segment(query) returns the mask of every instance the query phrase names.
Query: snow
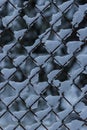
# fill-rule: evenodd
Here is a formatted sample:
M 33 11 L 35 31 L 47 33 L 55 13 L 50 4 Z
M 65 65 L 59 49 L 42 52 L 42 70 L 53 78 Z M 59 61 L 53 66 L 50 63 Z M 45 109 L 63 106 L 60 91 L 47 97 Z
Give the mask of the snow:
M 22 82 L 9 81 L 9 83 L 16 91 L 17 96 L 18 94 L 28 83 L 28 79 L 27 79 Z
M 43 56 L 39 56 L 35 58 L 35 61 L 38 63 L 36 64 L 40 66 L 44 64 L 45 64 L 47 59 L 51 56 L 49 55 L 41 55 Z
M 15 129 L 18 130 L 23 130 L 23 129 L 20 125 Z
M 49 0 L 48 2 L 47 0 L 44 5 L 38 5 L 37 3 L 36 7 L 41 11 L 45 8 L 47 9 L 48 8 L 50 7 L 49 3 L 50 4 Z M 47 8 L 46 8 L 46 7 L 47 7 Z
M 66 2 L 59 0 L 38 0 L 33 3 L 28 1 L 23 1 L 23 4 L 17 0 L 11 0 L 5 5 L 4 3 L 8 0 L 0 0 L 1 21 L 0 24 L 1 43 L 0 48 L 0 128 L 4 130 L 24 130 L 22 129 L 31 130 L 63 130 L 67 129 L 72 130 L 86 130 L 87 110 L 86 100 L 87 88 L 87 84 L 80 86 L 83 84 L 79 82 L 81 74 L 87 75 L 87 49 L 86 45 L 87 35 L 87 31 L 86 22 L 82 23 L 85 19 L 87 12 L 87 4 L 79 5 L 77 0 L 77 6 L 74 0 L 67 0 Z M 69 77 L 66 79 L 62 73 L 61 77 L 61 72 L 63 68 L 68 66 L 70 67 L 68 71 Z M 11 30 L 13 39 L 11 41 L 9 37 L 4 37 L 5 30 Z M 25 34 L 27 33 L 31 36 L 35 36 L 33 40 Z M 44 74 L 40 76 L 40 74 L 40 73 L 44 67 Z M 2 14 L 3 10 L 6 6 L 7 11 Z M 43 51 L 39 53 L 38 48 L 40 49 L 40 45 Z M 32 34 L 32 29 L 34 30 L 36 35 Z M 66 49 L 64 54 L 61 48 Z M 68 25 L 68 21 L 66 20 L 70 20 L 71 24 Z M 81 86 L 81 92 L 77 87 Z M 23 15 L 21 14 L 22 8 L 24 12 Z M 22 72 L 25 76 L 25 72 L 27 77 L 23 77 Z M 22 47 L 23 51 L 21 53 L 20 48 Z M 74 63 L 70 62 L 75 58 Z M 19 67 L 23 71 L 20 73 Z M 65 80 L 60 80 L 63 76 Z M 27 42 L 27 37 L 28 39 L 31 43 Z M 73 34 L 75 30 L 75 36 Z M 24 40 L 20 44 L 21 40 Z M 34 3 L 36 4 L 34 8 Z M 32 56 L 33 60 L 30 58 Z M 64 40 L 65 46 L 63 43 Z M 17 105 L 16 107 L 15 102 Z
M 0 8 L 4 3 L 8 0 L 0 0 Z
M 6 126 L 4 130 L 11 130 L 15 128 L 15 125 L 10 124 L 9 126 L 8 124 L 7 128 Z
M 1 72 L 4 76 L 5 79 L 7 79 L 16 72 L 16 68 L 10 68 L 12 69 L 5 68 L 1 70 Z
M 82 110 L 80 114 L 80 117 L 85 120 L 86 118 L 87 120 L 87 106 L 85 106 Z
M 81 130 L 87 130 L 87 126 L 85 126 L 87 125 L 83 126 L 82 125 Z
M 72 122 L 67 124 L 67 125 L 70 130 L 74 130 L 72 129 L 77 130 L 81 128 L 81 127 L 84 123 L 83 122 L 78 120 L 73 120 L 75 121 L 70 121 Z
M 3 99 L 3 101 L 6 105 L 7 106 L 12 102 L 13 102 L 14 99 L 15 101 L 16 96 L 10 96 L 12 97 L 7 97 Z
M 18 16 L 18 10 L 14 10 L 13 14 L 12 15 L 3 17 L 2 20 L 3 25 L 6 27 L 10 22 L 11 21 L 16 17 Z M 11 22 L 11 24 L 12 24 L 12 23 Z
M 55 70 L 51 71 L 47 76 L 48 78 L 48 82 L 51 83 L 52 81 L 60 71 L 61 70 Z
M 4 86 L 7 84 L 7 81 L 3 81 L 5 82 L 0 82 L 0 93 L 1 91 L 1 90 L 3 87 Z
M 31 18 L 32 17 L 28 17 L 26 14 L 23 18 L 26 22 L 27 25 L 30 25 L 40 17 L 40 14 L 38 12 L 36 16 Z
M 49 107 L 45 109 L 37 112 L 35 113 L 37 116 L 38 117 L 34 117 L 38 120 L 42 120 L 45 116 L 49 115 L 48 114 L 51 110 L 51 108 Z
M 30 46 L 26 46 L 24 47 L 29 54 L 35 47 L 37 47 L 40 42 L 40 39 L 38 39 L 34 41 L 36 42 L 34 44 Z
M 27 107 L 33 106 L 32 105 L 36 102 L 37 102 L 37 106 L 36 104 L 34 108 L 38 108 L 38 104 L 37 99 L 40 97 L 38 96 L 33 94 L 29 96 L 25 101 Z
M 57 49 L 60 44 L 60 42 L 56 40 L 47 40 L 44 45 L 45 45 L 46 50 L 50 53 L 54 51 L 56 49 Z
M 59 101 L 60 97 L 59 96 L 55 96 L 49 95 L 45 98 L 47 102 L 47 104 L 48 104 L 52 107 L 57 107 L 59 105 Z
M 58 35 L 61 37 L 58 37 L 58 40 L 61 41 L 61 39 L 65 39 L 71 35 L 72 31 L 72 29 L 61 29 L 58 33 Z
M 70 73 L 69 73 L 71 77 L 71 78 L 73 82 L 73 78 L 74 80 L 77 76 L 78 77 L 79 74 L 83 71 L 83 67 L 79 68 L 75 70 L 74 70 Z
M 49 37 L 51 28 L 48 28 L 45 32 L 40 35 L 39 36 L 40 41 L 42 41 L 42 43 L 45 43 L 48 38 Z
M 84 17 L 84 13 L 81 11 L 79 11 L 74 14 L 72 23 L 75 27 L 79 27 L 78 26 L 83 19 Z M 78 20 L 78 18 L 79 18 L 79 19 Z
M 87 85 L 86 85 L 81 89 L 83 93 L 83 94 L 87 92 Z
M 19 56 L 13 60 L 13 62 L 15 66 L 19 66 L 26 58 L 28 56 L 22 55 Z
M 54 78 L 53 83 L 53 85 L 57 87 L 59 87 L 60 83 L 60 81 L 59 80 L 55 80 Z
M 87 40 L 87 27 L 83 28 L 79 30 L 78 31 L 77 37 L 78 36 L 79 37 L 80 41 Z
M 58 126 L 61 126 L 61 121 L 59 119 L 59 121 L 52 124 L 52 126 L 50 126 L 49 130 L 56 130 L 60 127 Z
M 85 5 L 79 5 L 79 7 L 78 11 L 74 14 L 72 22 L 72 26 L 73 25 L 76 27 L 80 26 L 79 25 L 82 21 L 84 19 L 85 13 L 87 9 L 87 4 L 83 4 Z
M 20 29 L 22 30 L 14 31 L 14 35 L 16 39 L 17 40 L 22 37 L 23 37 L 23 36 L 27 29 Z
M 37 74 L 38 71 L 39 73 L 40 69 L 39 67 L 35 67 L 35 68 L 31 70 L 29 77 L 29 79 L 30 79 Z
M 12 44 L 5 45 L 2 50 L 3 50 L 3 52 L 7 54 L 10 49 L 16 44 L 14 43 L 10 43 Z M 4 54 L 3 53 L 3 55 L 4 55 Z
M 81 97 L 77 95 L 77 90 L 75 85 L 70 86 L 70 90 L 69 88 L 68 90 L 64 95 L 67 100 L 73 105 L 77 102 L 78 102 Z M 74 97 L 74 98 L 73 99 L 73 97 Z M 69 105 L 69 104 L 68 103 L 68 105 Z
M 34 67 L 31 71 L 28 77 L 29 80 L 33 85 L 38 82 L 39 75 L 38 71 L 39 73 L 40 69 L 39 67 Z
M 29 130 L 34 130 L 40 125 L 39 121 L 38 123 L 34 123 L 33 125 L 29 125 L 29 127 L 27 124 L 26 129 Z
M 77 56 L 77 60 L 80 62 L 81 66 L 83 66 L 83 67 L 87 65 L 87 54 L 81 54 Z
M 6 109 L 2 110 L 0 112 L 0 118 L 6 111 Z
M 67 81 L 62 82 L 60 88 L 59 86 L 59 90 L 61 93 L 65 92 L 63 93 L 67 93 L 67 89 L 69 91 L 71 88 L 71 83 L 73 83 L 69 80 L 65 80 Z
M 76 112 L 81 113 L 81 112 L 83 109 L 84 107 L 85 109 L 85 104 L 82 102 L 80 102 L 76 105 L 75 110 Z
M 69 108 L 57 113 L 57 114 L 62 121 L 72 110 L 72 108 L 70 106 Z
M 0 61 L 7 55 L 4 53 L 0 53 Z
M 0 34 L 4 31 L 0 29 Z
M 46 82 L 39 82 L 39 83 L 34 85 L 34 90 L 35 90 L 37 94 L 39 94 L 48 87 L 48 83 Z
M 33 45 L 32 46 L 28 46 L 24 48 L 26 49 L 29 54 L 33 49 L 34 48 Z
M 74 0 L 70 0 L 66 2 L 65 2 L 57 7 L 60 9 L 60 11 L 65 12 L 66 12 L 70 9 L 72 4 Z
M 69 54 L 73 53 L 78 49 L 80 49 L 81 45 L 85 44 L 83 43 L 85 42 L 75 41 L 71 41 L 66 44 L 67 46 L 67 51 Z
M 24 115 L 25 115 L 26 111 L 27 110 L 23 110 L 19 111 L 14 111 L 13 113 L 15 116 L 16 117 L 19 119 Z
M 71 55 L 59 56 L 55 56 L 55 60 L 54 60 L 57 64 L 58 61 L 61 65 L 63 65 L 67 63 L 69 61 L 72 56 L 72 53 Z M 56 62 L 56 61 L 57 61 L 57 62 Z
M 52 15 L 52 20 L 50 22 L 51 26 L 52 24 L 54 28 L 55 27 L 57 26 L 57 27 L 61 25 L 61 16 L 62 16 L 61 12 L 59 12 L 57 13 Z
M 29 79 L 33 85 L 37 83 L 39 80 L 39 75 L 37 71 L 37 74 L 36 74 L 31 77 L 29 77 Z

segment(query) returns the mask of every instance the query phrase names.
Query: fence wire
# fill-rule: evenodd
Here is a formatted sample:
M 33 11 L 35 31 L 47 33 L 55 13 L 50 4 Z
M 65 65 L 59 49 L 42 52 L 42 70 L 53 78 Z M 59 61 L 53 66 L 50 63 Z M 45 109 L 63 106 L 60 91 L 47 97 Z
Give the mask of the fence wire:
M 63 0 L 35 0 L 1 0 L 0 3 L 0 130 L 87 130 L 87 67 L 87 7 L 86 1 L 67 0 L 65 3 Z

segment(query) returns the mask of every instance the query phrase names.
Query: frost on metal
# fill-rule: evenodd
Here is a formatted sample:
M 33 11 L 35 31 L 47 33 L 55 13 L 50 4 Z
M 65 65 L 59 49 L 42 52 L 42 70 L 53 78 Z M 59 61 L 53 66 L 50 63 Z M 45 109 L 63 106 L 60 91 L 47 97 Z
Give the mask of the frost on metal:
M 66 0 L 66 3 L 62 0 L 5 0 L 0 0 L 0 130 L 87 130 L 87 4 L 85 0 Z

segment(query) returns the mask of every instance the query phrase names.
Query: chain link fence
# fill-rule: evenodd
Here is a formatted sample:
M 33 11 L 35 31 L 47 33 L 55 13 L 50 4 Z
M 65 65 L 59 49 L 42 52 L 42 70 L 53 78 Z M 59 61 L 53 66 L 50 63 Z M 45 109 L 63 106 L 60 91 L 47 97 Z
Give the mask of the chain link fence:
M 86 1 L 74 0 L 65 0 L 67 1 L 59 0 L 0 0 L 0 130 L 87 130 L 87 66 L 87 6 Z

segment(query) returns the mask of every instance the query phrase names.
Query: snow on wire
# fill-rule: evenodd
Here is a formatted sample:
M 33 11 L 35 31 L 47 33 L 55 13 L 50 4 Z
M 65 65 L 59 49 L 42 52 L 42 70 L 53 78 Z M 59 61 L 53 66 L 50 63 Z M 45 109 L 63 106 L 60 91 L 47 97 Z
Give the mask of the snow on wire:
M 87 130 L 87 5 L 85 1 L 81 2 L 78 0 L 68 0 L 65 2 L 62 0 L 28 0 L 0 0 L 0 130 Z

